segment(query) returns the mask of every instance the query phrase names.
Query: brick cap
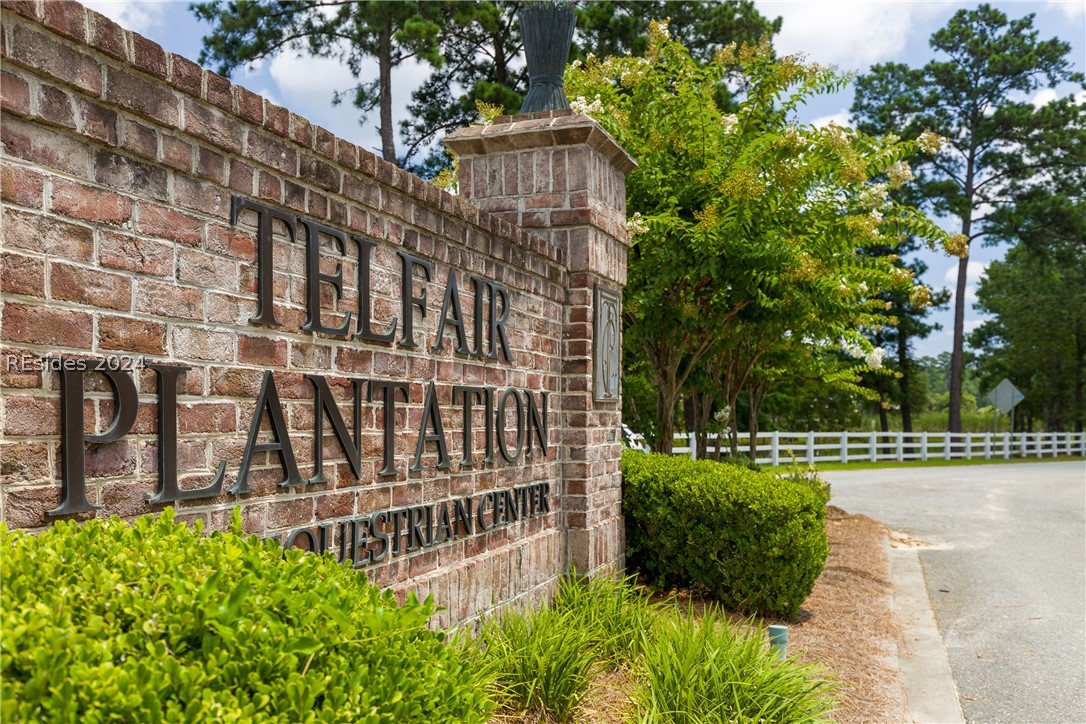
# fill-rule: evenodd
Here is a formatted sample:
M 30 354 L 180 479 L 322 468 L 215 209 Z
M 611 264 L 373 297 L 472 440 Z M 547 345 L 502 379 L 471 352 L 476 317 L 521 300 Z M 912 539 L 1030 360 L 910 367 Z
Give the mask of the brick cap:
M 471 126 L 457 130 L 445 137 L 445 145 L 455 154 L 464 157 L 521 150 L 578 145 L 587 145 L 600 153 L 625 175 L 637 168 L 637 163 L 600 124 L 588 116 L 564 110 L 499 117 L 494 124 L 487 126 Z

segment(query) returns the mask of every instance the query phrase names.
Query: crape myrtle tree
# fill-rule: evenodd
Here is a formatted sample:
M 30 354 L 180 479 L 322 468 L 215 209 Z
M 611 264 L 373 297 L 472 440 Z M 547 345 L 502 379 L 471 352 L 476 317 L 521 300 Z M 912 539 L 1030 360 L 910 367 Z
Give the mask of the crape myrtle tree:
M 1065 81 L 1081 82 L 1081 75 L 1072 72 L 1068 44 L 1057 39 L 1039 40 L 1031 14 L 1015 21 L 987 4 L 957 12 L 945 27 L 932 34 L 929 45 L 941 56 L 919 69 L 896 63 L 877 65 L 858 79 L 852 112 L 861 129 L 870 133 L 898 133 L 910 140 L 928 128 L 950 140 L 944 151 L 917 168 L 916 182 L 936 213 L 960 219 L 960 236 L 954 243 L 960 259 L 956 284 L 948 430 L 960 433 L 967 273 L 970 243 L 993 230 L 1000 209 L 1015 206 L 1025 188 L 1043 187 L 1064 172 L 1074 139 L 1059 123 L 1073 105 L 1071 98 L 1055 102 L 1046 110 L 1036 111 L 1027 96 L 1043 86 L 1053 87 Z M 1027 151 L 1022 147 L 1025 138 L 1044 135 L 1048 145 L 1035 144 Z
M 834 71 L 790 57 L 775 60 L 768 39 L 757 45 L 727 46 L 700 64 L 661 22 L 651 24 L 646 55 L 587 59 L 568 68 L 565 81 L 575 109 L 591 113 L 640 164 L 626 181 L 633 239 L 623 311 L 628 347 L 640 350 L 652 367 L 657 397 L 654 450 L 671 450 L 676 402 L 694 371 L 723 360 L 727 369 L 716 368 L 726 403 L 733 407 L 750 369 L 786 335 L 805 344 L 837 345 L 841 339 L 869 347 L 858 330 L 871 322 L 882 301 L 874 298 L 885 289 L 916 290 L 918 303 L 928 292 L 887 256 L 855 253 L 910 234 L 934 244 L 947 243 L 948 235 L 916 210 L 892 201 L 885 186 L 869 183 L 881 174 L 900 181 L 903 159 L 922 145 L 935 149 L 939 140 L 930 134 L 918 141 L 878 138 L 840 127 L 816 128 L 795 123 L 795 108 L 812 94 L 839 89 L 846 80 Z M 729 112 L 719 107 L 720 87 L 730 80 L 743 89 Z

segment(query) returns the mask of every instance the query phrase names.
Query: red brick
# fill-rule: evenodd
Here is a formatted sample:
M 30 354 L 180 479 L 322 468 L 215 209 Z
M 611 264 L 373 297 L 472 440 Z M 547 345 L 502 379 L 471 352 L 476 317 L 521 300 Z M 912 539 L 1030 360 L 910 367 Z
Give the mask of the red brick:
M 91 43 L 100 50 L 113 57 L 122 60 L 128 60 L 127 43 L 127 33 L 119 25 L 108 18 L 93 11 L 90 15 L 91 27 Z
M 127 223 L 131 219 L 132 207 L 132 200 L 112 192 L 57 178 L 53 185 L 51 210 L 55 213 L 93 222 L 120 225 Z
M 167 86 L 156 83 L 129 72 L 109 67 L 107 73 L 106 99 L 113 104 L 119 105 L 139 115 L 171 127 L 178 127 L 180 120 L 178 97 Z
M 86 100 L 79 100 L 79 110 L 83 126 L 83 134 L 93 139 L 102 141 L 112 146 L 118 145 L 117 122 L 117 115 L 115 111 Z
M 44 4 L 44 24 L 64 36 L 81 43 L 85 40 L 86 36 L 84 7 L 79 3 L 66 0 L 52 0 Z
M 84 141 L 75 139 L 55 129 L 39 124 L 31 124 L 21 119 L 12 116 L 5 118 L 0 127 L 0 136 L 7 156 L 25 160 L 47 168 L 82 178 L 89 178 L 93 162 L 93 151 L 91 146 Z
M 137 458 L 135 444 L 125 440 L 121 440 L 114 443 L 93 445 L 88 447 L 85 454 L 85 473 L 88 479 L 94 478 L 115 477 L 135 473 Z
M 93 324 L 91 315 L 87 313 L 10 303 L 3 305 L 4 337 L 7 341 L 49 346 L 84 349 L 91 349 Z
M 158 152 L 158 133 L 151 128 L 136 121 L 124 119 L 120 125 L 123 147 L 149 160 L 157 160 Z
M 229 219 L 230 205 L 230 193 L 203 180 L 179 175 L 174 175 L 173 203 L 177 206 L 225 219 Z
M 207 314 L 207 322 L 212 323 L 228 324 L 232 326 L 241 327 L 248 325 L 248 320 L 255 316 L 256 306 L 255 301 L 237 296 L 209 291 L 206 298 Z
M 164 163 L 172 167 L 189 173 L 193 167 L 193 148 L 190 144 L 175 136 L 167 134 L 162 134 L 161 141 L 162 150 L 161 159 Z
M 307 119 L 295 113 L 291 113 L 289 122 L 290 126 L 290 138 L 304 147 L 313 147 L 313 126 Z
M 209 102 L 227 111 L 232 111 L 232 99 L 231 84 L 229 80 L 218 74 L 211 71 L 205 71 L 206 99 Z
M 210 402 L 202 403 L 183 404 L 178 406 L 178 421 L 180 433 L 199 433 L 232 432 L 237 430 L 236 417 L 236 408 L 234 404 L 229 402 Z
M 200 287 L 214 289 L 221 291 L 238 291 L 239 279 L 236 262 L 197 250 L 185 249 L 180 249 L 178 253 L 177 274 L 178 281 Z
M 175 54 L 171 54 L 171 83 L 180 90 L 198 98 L 202 91 L 202 68 L 191 60 Z
M 29 350 L 6 346 L 0 348 L 2 363 L 0 367 L 0 388 L 35 389 L 42 389 L 42 371 L 37 366 L 40 355 Z
M 46 515 L 46 511 L 56 508 L 61 501 L 61 487 L 37 487 L 31 488 L 18 487 L 9 489 L 4 498 L 4 518 L 10 528 L 37 528 L 52 524 L 57 519 Z M 87 492 L 93 503 L 95 492 L 91 489 Z M 93 516 L 88 513 L 78 517 L 86 519 Z
M 50 290 L 52 298 L 94 306 L 126 311 L 131 309 L 132 283 L 130 279 L 120 275 L 62 263 L 55 262 L 51 264 L 50 277 Z
M 8 10 L 32 20 L 41 20 L 38 10 L 40 6 L 36 0 L 3 0 L 0 4 L 4 10 Z
M 232 361 L 234 357 L 234 335 L 228 332 L 211 331 L 204 329 L 189 327 L 173 327 L 171 334 L 171 346 L 175 357 L 186 359 L 193 359 L 213 361 Z
M 165 340 L 165 325 L 149 321 L 109 315 L 102 315 L 99 320 L 99 348 L 145 354 L 162 355 L 166 353 Z
M 297 152 L 286 142 L 268 135 L 256 133 L 249 133 L 246 152 L 249 157 L 258 162 L 288 174 L 295 174 L 297 167 Z
M 262 371 L 234 367 L 226 368 L 214 367 L 211 372 L 211 394 L 230 397 L 255 398 L 259 391 L 262 380 Z
M 229 185 L 231 189 L 238 191 L 246 195 L 252 195 L 254 192 L 254 173 L 255 169 L 250 165 L 242 161 L 235 159 L 231 159 L 229 163 Z
M 242 260 L 252 262 L 256 260 L 256 236 L 252 232 L 236 228 L 216 225 L 209 225 L 207 229 L 207 249 L 212 252 Z
M 313 500 L 308 498 L 294 500 L 276 501 L 270 503 L 268 507 L 268 529 L 277 529 L 297 527 L 313 521 Z
M 4 246 L 11 248 L 19 248 L 71 259 L 89 261 L 93 256 L 93 231 L 89 228 L 72 224 L 53 218 L 41 216 L 4 207 L 2 216 L 4 236 Z
M 261 170 L 259 174 L 259 179 L 258 194 L 260 198 L 278 203 L 282 201 L 282 181 L 274 174 Z
M 20 483 L 41 480 L 49 477 L 48 449 L 46 443 L 30 442 L 18 442 L 0 444 L 0 480 L 6 483 Z
M 94 96 L 100 95 L 102 88 L 100 64 L 90 56 L 58 41 L 53 37 L 24 25 L 18 24 L 11 27 L 11 42 L 7 46 L 10 60 L 17 64 L 37 70 L 49 77 L 54 78 L 85 91 Z
M 109 482 L 101 486 L 101 503 L 103 507 L 98 512 L 98 516 L 103 517 L 117 516 L 123 518 L 133 518 L 158 508 L 153 508 L 146 502 L 155 492 L 156 484 L 148 480 L 140 482 L 124 481 Z
M 196 173 L 200 176 L 219 184 L 223 183 L 225 170 L 225 158 L 220 154 L 200 146 L 197 151 Z
M 174 254 L 172 245 L 153 240 L 143 239 L 130 235 L 104 231 L 99 235 L 98 256 L 99 264 L 104 267 L 124 270 L 157 277 L 172 278 L 174 273 Z
M 316 496 L 316 519 L 321 520 L 351 516 L 356 512 L 355 505 L 355 493 L 349 491 Z
M 184 131 L 210 142 L 216 146 L 234 152 L 238 152 L 242 148 L 243 132 L 243 126 L 219 110 L 187 97 L 184 101 L 185 114 Z
M 138 34 L 132 34 L 135 66 L 140 69 L 163 80 L 167 80 L 167 55 L 160 45 Z
M 137 230 L 143 234 L 182 243 L 188 246 L 196 246 L 200 245 L 203 222 L 189 215 L 171 208 L 140 201 L 137 206 Z
M 287 345 L 285 340 L 272 338 L 246 335 L 238 335 L 237 341 L 238 347 L 238 363 L 251 364 L 261 366 L 275 366 L 282 367 L 286 366 L 287 354 Z
M 4 202 L 37 209 L 42 206 L 44 177 L 36 171 L 25 167 L 6 164 L 0 165 L 0 197 Z
M 235 85 L 234 90 L 237 106 L 237 113 L 241 118 L 259 126 L 263 124 L 263 98 L 249 90 L 241 86 Z
M 286 136 L 289 126 L 289 110 L 266 101 L 265 104 L 265 126 L 276 134 Z
M 8 294 L 18 294 L 43 298 L 45 289 L 44 260 L 4 252 L 0 258 L 0 290 Z
M 101 149 L 95 155 L 94 180 L 99 184 L 115 190 L 128 192 L 143 197 L 165 200 L 167 196 L 167 172 L 161 168 L 109 150 Z
M 203 320 L 203 294 L 200 290 L 147 280 L 138 280 L 136 290 L 136 311 L 164 317 L 197 320 Z
M 4 401 L 5 413 L 3 431 L 5 435 L 36 436 L 56 435 L 60 433 L 61 418 L 59 397 L 19 396 L 7 396 Z
M 29 85 L 25 80 L 3 70 L 0 74 L 0 103 L 5 111 L 27 116 L 30 112 L 30 94 Z

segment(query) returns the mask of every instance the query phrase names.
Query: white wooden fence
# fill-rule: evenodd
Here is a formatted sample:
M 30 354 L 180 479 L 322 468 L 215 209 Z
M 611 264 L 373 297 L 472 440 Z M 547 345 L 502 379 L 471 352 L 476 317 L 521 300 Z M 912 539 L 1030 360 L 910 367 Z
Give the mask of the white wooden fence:
M 1022 433 L 856 432 L 810 432 L 800 433 L 775 431 L 759 434 L 756 439 L 757 463 L 774 465 L 787 464 L 793 460 L 810 463 L 827 462 L 868 462 L 922 460 L 1039 458 L 1065 456 L 1086 456 L 1086 433 Z M 696 456 L 694 434 L 676 433 L 672 453 Z M 749 436 L 740 433 L 740 452 L 745 455 L 749 449 Z M 714 451 L 716 438 L 715 434 L 709 436 L 708 447 Z M 727 439 L 721 439 L 721 450 L 727 450 Z

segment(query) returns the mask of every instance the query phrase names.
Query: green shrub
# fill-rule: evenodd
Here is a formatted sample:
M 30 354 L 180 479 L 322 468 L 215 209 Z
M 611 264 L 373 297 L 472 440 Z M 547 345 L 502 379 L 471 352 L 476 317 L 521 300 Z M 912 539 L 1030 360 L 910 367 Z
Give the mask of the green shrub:
M 795 458 L 788 467 L 786 474 L 782 477 L 794 483 L 811 489 L 823 505 L 828 504 L 832 496 L 830 484 L 819 477 L 817 469 L 815 465 L 796 461 Z
M 174 521 L 172 510 L 156 518 L 141 518 L 131 526 L 117 519 L 59 523 L 36 536 L 0 528 L 2 642 L 0 718 L 4 720 L 99 721 L 110 719 L 134 721 L 485 721 L 490 713 L 485 669 L 474 665 L 474 652 L 445 643 L 444 634 L 425 627 L 434 605 L 411 598 L 402 606 L 359 573 L 329 557 L 282 550 L 277 542 L 242 536 L 237 518 L 233 532 L 206 536 Z
M 627 564 L 657 587 L 686 586 L 701 590 L 734 610 L 795 618 L 823 568 L 829 550 L 824 526 L 825 506 L 810 488 L 773 475 L 709 461 L 696 461 L 689 458 L 624 451 L 622 464 L 624 481 L 623 509 L 626 520 Z
M 698 724 L 702 722 L 769 722 L 793 724 L 823 721 L 836 705 L 832 695 L 835 685 L 822 677 L 818 668 L 789 661 L 777 662 L 775 654 L 767 649 L 765 632 L 758 626 L 742 634 L 709 611 L 698 621 L 685 617 L 670 617 L 662 623 L 646 648 L 633 696 L 638 722 L 674 722 L 678 724 Z
M 591 637 L 581 618 L 572 611 L 561 611 L 545 606 L 527 611 L 509 611 L 485 624 L 478 641 L 482 647 L 485 665 L 496 677 L 497 685 L 505 702 L 522 711 L 542 710 L 560 722 L 570 721 L 583 700 L 598 666 L 600 652 L 593 646 Z

